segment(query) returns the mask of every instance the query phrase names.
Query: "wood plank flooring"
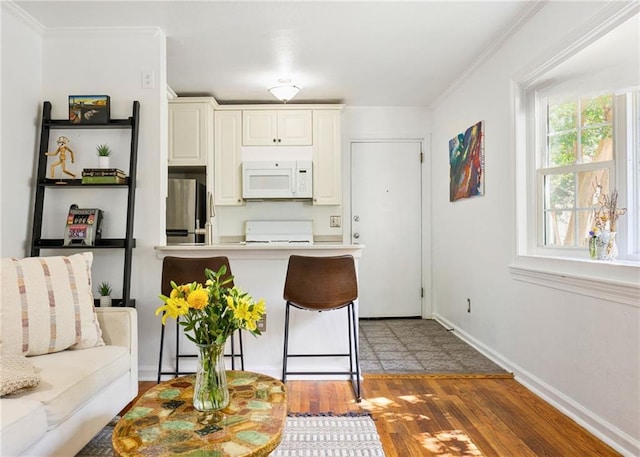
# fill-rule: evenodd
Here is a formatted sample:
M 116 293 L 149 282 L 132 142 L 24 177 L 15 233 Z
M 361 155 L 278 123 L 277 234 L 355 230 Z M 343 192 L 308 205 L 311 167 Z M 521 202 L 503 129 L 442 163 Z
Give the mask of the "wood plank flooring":
M 375 422 L 387 457 L 460 456 L 488 456 L 522 457 L 537 456 L 568 457 L 604 457 L 621 455 L 512 379 L 504 378 L 437 377 L 399 376 L 395 377 L 366 375 L 363 384 L 363 401 L 359 404 L 355 403 L 350 383 L 346 381 L 287 381 L 289 413 L 309 413 L 316 414 L 330 412 L 337 414 L 370 412 Z M 153 386 L 156 382 L 140 382 L 140 393 Z

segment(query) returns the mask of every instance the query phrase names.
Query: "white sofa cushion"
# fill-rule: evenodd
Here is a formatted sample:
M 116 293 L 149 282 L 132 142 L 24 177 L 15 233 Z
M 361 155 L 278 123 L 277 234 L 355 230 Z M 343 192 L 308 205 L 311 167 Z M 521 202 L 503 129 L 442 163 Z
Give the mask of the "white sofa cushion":
M 0 430 L 2 438 L 0 441 L 0 455 L 4 457 L 9 457 L 21 455 L 31 446 L 45 435 L 47 428 L 46 414 L 40 402 L 34 400 L 30 400 L 13 398 L 3 398 L 0 413 Z
M 21 259 L 3 258 L 0 265 L 1 273 L 0 302 L 1 343 L 3 352 L 27 355 L 37 355 L 61 351 L 68 348 L 79 349 L 104 345 L 94 308 L 91 281 L 91 270 L 93 255 L 90 251 L 69 256 L 35 257 Z
M 41 380 L 40 385 L 34 389 L 15 396 L 19 398 L 38 401 L 42 403 L 47 417 L 47 429 L 50 430 L 69 416 L 107 386 L 123 375 L 129 372 L 131 364 L 130 354 L 127 348 L 119 346 L 103 346 L 75 351 L 64 351 L 46 355 L 30 357 Z

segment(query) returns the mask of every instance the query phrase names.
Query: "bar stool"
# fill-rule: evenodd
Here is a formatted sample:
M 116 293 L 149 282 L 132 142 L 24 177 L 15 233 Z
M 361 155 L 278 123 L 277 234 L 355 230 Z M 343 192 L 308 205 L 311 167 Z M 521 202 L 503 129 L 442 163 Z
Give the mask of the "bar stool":
M 360 371 L 358 359 L 357 326 L 354 301 L 358 296 L 357 281 L 354 260 L 351 255 L 324 257 L 312 257 L 292 255 L 289 259 L 283 297 L 286 301 L 282 381 L 286 382 L 286 375 L 310 375 L 343 374 L 349 375 L 357 402 L 361 402 Z M 348 316 L 348 330 L 349 352 L 337 354 L 289 354 L 289 347 L 290 307 L 298 308 L 302 310 L 319 312 L 337 310 L 346 307 Z M 349 371 L 287 371 L 287 362 L 289 358 L 298 358 L 301 357 L 349 357 Z
M 226 265 L 227 271 L 225 278 L 232 275 L 228 258 L 224 256 L 204 258 L 187 258 L 167 256 L 163 260 L 161 287 L 161 293 L 166 296 L 170 295 L 172 288 L 170 282 L 173 281 L 177 284 L 186 284 L 196 281 L 204 284 L 206 280 L 205 268 L 218 272 L 222 265 Z M 176 376 L 195 373 L 191 371 L 181 371 L 179 367 L 180 358 L 197 358 L 196 354 L 180 354 L 180 344 L 181 326 L 176 318 L 176 336 L 175 345 L 176 355 L 175 370 L 162 371 L 162 362 L 164 343 L 165 325 L 161 325 L 161 333 L 158 368 L 157 382 L 160 383 L 162 375 L 171 375 Z M 242 331 L 233 333 L 230 339 L 230 347 L 231 353 L 224 356 L 231 358 L 231 366 L 234 371 L 236 358 L 240 359 L 241 370 L 244 370 Z M 238 334 L 239 354 L 235 350 L 235 333 Z M 233 288 L 233 281 L 228 285 Z

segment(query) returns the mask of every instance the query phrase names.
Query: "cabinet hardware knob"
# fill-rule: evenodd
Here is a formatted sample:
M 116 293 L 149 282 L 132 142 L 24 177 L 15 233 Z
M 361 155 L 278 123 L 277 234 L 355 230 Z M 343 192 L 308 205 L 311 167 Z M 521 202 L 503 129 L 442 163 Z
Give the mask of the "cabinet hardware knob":
M 278 143 L 282 142 L 281 141 L 281 139 L 278 139 Z
M 275 137 L 273 140 L 274 144 L 276 141 Z

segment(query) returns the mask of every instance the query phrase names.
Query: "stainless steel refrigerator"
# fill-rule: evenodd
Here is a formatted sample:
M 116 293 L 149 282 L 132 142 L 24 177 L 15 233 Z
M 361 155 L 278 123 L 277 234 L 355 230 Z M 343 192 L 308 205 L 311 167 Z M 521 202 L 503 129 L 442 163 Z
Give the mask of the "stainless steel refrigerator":
M 196 234 L 196 230 L 204 227 L 206 216 L 206 189 L 204 185 L 194 179 L 188 179 L 170 178 L 168 181 L 168 193 L 166 205 L 166 226 L 167 244 L 192 243 L 204 243 L 204 234 Z

